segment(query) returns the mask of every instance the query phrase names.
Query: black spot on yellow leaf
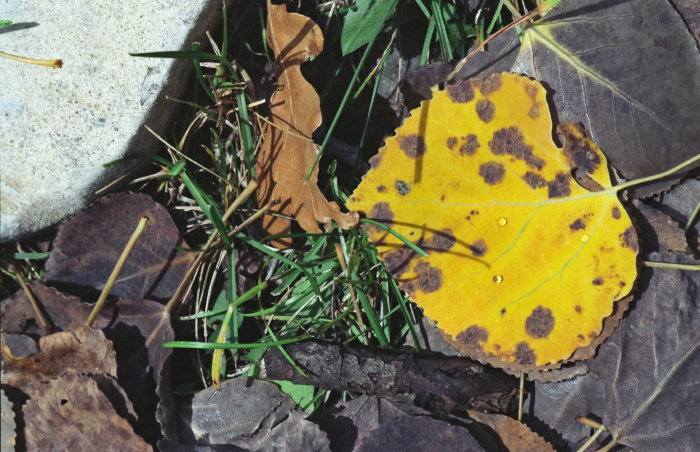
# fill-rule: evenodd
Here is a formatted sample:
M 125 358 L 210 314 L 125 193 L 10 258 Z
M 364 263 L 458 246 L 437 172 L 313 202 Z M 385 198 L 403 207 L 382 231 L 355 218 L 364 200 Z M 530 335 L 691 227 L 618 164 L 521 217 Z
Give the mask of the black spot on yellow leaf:
M 456 340 L 472 347 L 476 349 L 481 349 L 481 343 L 488 340 L 488 332 L 483 328 L 476 325 L 472 325 L 465 330 L 460 333 L 456 336 Z
M 501 182 L 505 175 L 505 169 L 504 165 L 498 162 L 490 161 L 480 165 L 479 174 L 484 180 L 487 184 L 491 185 L 495 185 Z
M 493 93 L 497 91 L 501 88 L 502 84 L 501 74 L 492 74 L 477 78 L 476 77 L 473 81 L 475 85 L 479 88 L 480 93 L 484 96 L 488 96 Z
M 555 180 L 548 182 L 548 196 L 551 200 L 551 198 L 560 198 L 569 196 L 571 192 L 570 185 L 571 176 L 562 172 L 558 172 L 556 175 Z
M 539 110 L 537 106 L 533 105 L 530 110 L 529 109 L 528 115 L 530 118 L 535 119 L 539 116 Z
M 629 226 L 620 236 L 621 244 L 622 246 L 630 249 L 635 252 L 638 252 L 639 250 L 636 232 L 632 226 Z
M 456 145 L 458 140 L 457 139 L 456 137 L 449 137 L 446 142 L 447 146 L 449 149 L 453 149 Z
M 585 229 L 586 225 L 584 221 L 581 219 L 577 219 L 571 224 L 569 226 L 572 231 L 575 231 Z
M 524 87 L 525 91 L 528 96 L 533 102 L 533 104 L 536 100 L 538 89 L 537 85 L 531 84 L 526 84 Z
M 445 252 L 451 249 L 455 245 L 456 241 L 452 229 L 446 228 L 436 233 L 431 242 L 429 248 L 438 252 Z
M 394 215 L 387 202 L 381 202 L 374 205 L 370 213 L 367 218 L 384 224 L 387 226 L 391 226 Z M 364 223 L 361 228 L 370 234 L 373 231 L 380 232 L 384 230 L 374 225 Z
M 381 185 L 376 188 L 379 193 L 383 193 L 387 191 L 386 186 L 382 185 Z
M 419 275 L 418 282 L 418 288 L 427 294 L 439 290 L 442 285 L 442 273 L 440 269 L 432 266 L 427 262 L 423 262 L 415 266 L 415 272 Z
M 418 254 L 416 253 L 405 245 L 401 248 L 393 250 L 383 256 L 386 266 L 387 271 L 391 273 L 395 278 L 399 278 L 409 269 L 411 260 Z
M 399 138 L 400 147 L 408 157 L 413 158 L 424 155 L 426 151 L 426 148 L 424 140 L 422 136 L 413 134 L 414 135 L 401 136 L 397 137 Z
M 535 353 L 526 342 L 520 342 L 516 345 L 516 349 L 515 356 L 516 362 L 522 365 L 534 364 L 536 361 L 536 355 Z
M 494 132 L 492 139 L 488 144 L 493 154 L 498 156 L 507 154 L 524 161 L 531 167 L 540 170 L 544 167 L 545 163 L 543 159 L 534 156 L 533 151 L 533 147 L 526 144 L 519 128 L 514 126 L 502 128 Z
M 581 313 L 582 311 L 582 307 L 580 305 L 576 305 L 575 307 L 575 311 L 578 313 Z
M 525 327 L 528 334 L 535 338 L 546 338 L 551 332 L 554 327 L 555 321 L 551 310 L 540 305 L 532 311 L 531 315 L 526 320 Z
M 488 250 L 488 248 L 484 241 L 480 239 L 471 245 L 469 247 L 474 257 L 483 257 L 486 253 Z
M 543 177 L 536 173 L 528 171 L 523 177 L 526 183 L 533 189 L 537 188 L 541 188 L 547 185 L 547 183 Z
M 476 153 L 476 151 L 480 146 L 477 136 L 473 134 L 469 134 L 463 138 L 464 142 L 460 147 L 460 154 L 465 155 L 472 155 Z
M 578 333 L 577 338 L 579 342 L 582 342 L 586 339 L 585 338 L 583 335 L 579 334 Z
M 461 80 L 451 84 L 446 85 L 446 90 L 447 94 L 453 102 L 460 103 L 467 103 L 474 99 L 474 90 L 472 84 L 470 80 Z
M 399 195 L 404 196 L 410 193 L 411 189 L 409 185 L 409 184 L 404 181 L 400 180 L 396 180 L 395 185 L 396 188 L 399 194 Z
M 572 168 L 579 168 L 583 170 L 588 174 L 593 174 L 601 163 L 600 156 L 592 148 L 586 132 L 580 124 L 576 123 L 568 126 L 574 130 L 565 133 L 565 144 L 563 150 L 564 155 L 566 156 Z
M 626 286 L 625 282 L 621 281 L 619 283 L 619 287 L 622 288 Z
M 592 284 L 598 286 L 604 285 L 603 284 L 604 282 L 602 277 L 598 277 L 592 281 Z
M 401 284 L 400 283 L 400 288 L 406 292 L 412 297 L 415 297 L 416 291 L 415 286 L 413 282 L 406 282 Z
M 482 99 L 477 102 L 476 107 L 476 112 L 480 120 L 484 122 L 484 123 L 488 123 L 494 119 L 495 113 L 495 105 L 490 100 L 486 99 Z
M 371 168 L 375 168 L 379 166 L 381 161 L 381 159 L 380 154 L 377 154 L 375 155 L 369 159 L 369 161 Z
M 621 212 L 619 208 L 617 207 L 613 207 L 612 212 L 612 217 L 615 219 L 620 219 L 621 217 Z

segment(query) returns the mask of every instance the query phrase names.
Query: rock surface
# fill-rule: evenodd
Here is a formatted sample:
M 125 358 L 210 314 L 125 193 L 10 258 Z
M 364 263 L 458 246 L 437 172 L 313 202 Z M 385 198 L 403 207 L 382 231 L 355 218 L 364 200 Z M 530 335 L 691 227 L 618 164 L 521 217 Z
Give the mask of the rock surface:
M 67 0 L 57 4 L 48 0 L 25 2 L 0 0 L 0 18 L 14 21 L 12 25 L 0 29 L 3 51 L 11 54 L 43 59 L 62 59 L 64 68 L 57 69 L 32 65 L 4 59 L 0 63 L 0 79 L 3 85 L 0 101 L 0 242 L 16 240 L 63 220 L 95 198 L 95 191 L 110 183 L 127 170 L 127 164 L 107 170 L 101 165 L 131 154 L 156 152 L 161 147 L 143 126 L 148 126 L 167 137 L 176 104 L 165 100 L 165 93 L 172 97 L 183 98 L 192 61 L 133 57 L 128 53 L 189 49 L 192 41 L 207 42 L 203 32 L 220 26 L 220 2 L 213 0 L 194 0 L 183 2 L 164 0 L 108 2 L 102 3 L 83 0 Z

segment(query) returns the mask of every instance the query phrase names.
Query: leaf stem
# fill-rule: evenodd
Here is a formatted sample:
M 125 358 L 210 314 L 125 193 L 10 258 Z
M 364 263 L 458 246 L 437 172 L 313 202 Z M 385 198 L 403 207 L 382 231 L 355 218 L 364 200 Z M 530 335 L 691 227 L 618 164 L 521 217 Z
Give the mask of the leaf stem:
M 29 288 L 26 284 L 22 276 L 17 268 L 13 264 L 9 264 L 9 268 L 16 276 L 17 280 L 25 293 L 28 299 L 41 326 L 47 334 L 50 334 L 52 331 L 50 324 L 45 316 L 43 311 L 40 306 L 38 302 Z
M 0 52 L 0 57 L 3 57 L 25 63 L 37 65 L 58 68 L 62 68 L 62 60 L 58 59 L 51 60 L 45 59 L 36 59 L 25 57 L 18 56 L 10 54 L 4 52 Z
M 691 165 L 696 162 L 700 161 L 700 154 L 695 156 L 672 168 L 668 170 L 658 174 L 637 179 L 612 187 L 612 189 L 616 192 L 626 189 L 630 187 L 642 184 L 648 182 L 661 179 L 665 177 L 669 176 L 678 171 L 686 167 Z
M 86 325 L 91 327 L 104 304 L 127 258 L 139 237 L 145 228 L 148 218 L 146 217 L 141 217 L 138 224 L 127 243 L 102 291 L 99 298 L 86 322 Z
M 700 265 L 688 264 L 677 264 L 671 263 L 657 262 L 643 261 L 642 264 L 647 267 L 656 268 L 665 268 L 681 270 L 694 271 L 700 271 Z

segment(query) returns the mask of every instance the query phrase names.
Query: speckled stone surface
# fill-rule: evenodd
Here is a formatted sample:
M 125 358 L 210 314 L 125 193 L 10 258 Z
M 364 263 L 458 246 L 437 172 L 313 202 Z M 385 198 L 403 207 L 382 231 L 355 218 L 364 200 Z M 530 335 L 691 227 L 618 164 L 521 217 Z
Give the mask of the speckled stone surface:
M 16 240 L 60 221 L 83 207 L 95 197 L 95 191 L 110 183 L 127 169 L 125 165 L 110 169 L 103 168 L 102 164 L 139 152 L 157 152 L 161 147 L 145 129 L 146 125 L 167 136 L 176 104 L 165 100 L 164 95 L 183 98 L 192 61 L 133 57 L 128 53 L 189 49 L 192 41 L 207 42 L 203 32 L 218 27 L 221 19 L 220 2 L 213 0 L 192 0 L 185 2 L 161 0 L 106 2 L 92 2 L 85 0 L 66 0 L 59 3 L 43 0 L 26 1 L 0 0 L 0 18 L 14 21 L 11 26 L 0 29 L 2 52 L 40 59 L 62 59 L 64 68 L 58 69 L 31 65 L 5 59 L 0 60 L 0 227 L 0 242 Z

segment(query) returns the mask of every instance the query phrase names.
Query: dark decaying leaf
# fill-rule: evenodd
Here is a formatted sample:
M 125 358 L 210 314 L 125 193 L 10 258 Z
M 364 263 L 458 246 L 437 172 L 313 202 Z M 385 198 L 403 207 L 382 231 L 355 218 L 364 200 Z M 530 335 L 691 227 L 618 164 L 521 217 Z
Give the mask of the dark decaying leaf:
M 180 412 L 180 418 L 183 422 L 180 429 L 180 443 L 188 445 L 206 444 L 216 446 L 234 445 L 240 450 L 252 451 L 293 450 L 316 451 L 328 450 L 328 440 L 316 425 L 306 420 L 300 412 L 295 411 L 296 405 L 290 397 L 280 391 L 278 387 L 268 382 L 241 379 L 222 382 L 220 392 L 212 387 L 199 392 L 188 401 L 183 403 Z M 165 450 L 177 450 L 174 443 L 161 443 Z
M 412 417 L 408 416 L 396 419 L 383 424 L 369 434 L 359 450 L 365 452 L 432 452 L 455 451 L 479 452 L 484 450 L 465 428 L 451 425 L 447 422 L 424 417 Z
M 412 412 L 408 413 L 385 399 L 374 396 L 363 395 L 349 401 L 337 404 L 323 411 L 318 418 L 318 422 L 322 430 L 326 432 L 330 441 L 330 446 L 333 452 L 348 452 L 359 449 L 367 436 L 381 424 L 408 415 L 429 415 L 430 413 L 412 405 L 403 406 L 403 408 L 410 407 Z
M 612 163 L 629 180 L 659 173 L 661 161 L 664 168 L 675 166 L 695 155 L 700 137 L 700 129 L 692 119 L 700 108 L 700 56 L 697 45 L 677 11 L 667 1 L 651 2 L 644 0 L 570 0 L 560 4 L 543 19 L 527 29 L 512 72 L 525 74 L 547 83 L 560 122 L 581 122 Z M 652 194 L 652 189 L 648 186 L 637 189 L 640 195 Z
M 139 419 L 138 430 L 146 439 L 155 441 L 158 429 L 154 415 L 158 405 L 157 418 L 165 437 L 174 437 L 172 413 L 173 397 L 168 378 L 164 378 L 167 372 L 166 363 L 173 349 L 163 347 L 164 342 L 174 340 L 174 333 L 171 327 L 169 317 L 162 304 L 149 300 L 117 300 L 104 306 L 94 324 L 95 328 L 103 328 L 106 336 L 113 342 L 117 355 L 117 370 L 115 375 L 133 403 Z M 83 302 L 78 298 L 64 295 L 55 289 L 34 281 L 29 287 L 54 327 L 59 330 L 70 331 L 77 328 L 84 323 L 92 309 L 92 305 Z M 42 334 L 29 303 L 23 292 L 18 292 L 6 303 L 1 322 L 3 332 L 22 333 L 33 335 Z
M 553 447 L 538 435 L 531 431 L 528 427 L 512 418 L 504 415 L 483 413 L 469 410 L 468 413 L 470 417 L 492 428 L 499 436 L 505 447 L 509 450 L 520 450 L 530 452 L 554 452 Z
M 117 414 L 112 405 L 93 379 L 80 375 L 65 375 L 41 386 L 24 407 L 27 450 L 64 450 L 68 451 L 99 450 L 151 451 L 152 447 L 136 434 L 126 420 Z
M 643 201 L 633 200 L 634 209 L 630 209 L 636 221 L 636 228 L 639 234 L 640 240 L 643 244 L 643 251 L 646 253 L 664 251 L 678 251 L 685 252 L 689 246 L 683 230 L 676 221 L 661 211 L 642 202 Z
M 486 51 L 474 54 L 453 80 L 459 80 L 502 71 L 528 75 L 544 83 L 554 110 L 555 123 L 581 123 L 608 158 L 609 162 L 628 180 L 655 174 L 680 163 L 695 155 L 700 137 L 700 130 L 692 119 L 700 108 L 700 56 L 696 42 L 676 10 L 667 1 L 651 2 L 644 0 L 568 0 L 555 7 L 545 18 L 525 28 L 522 46 L 514 28 L 493 39 L 486 47 Z M 677 0 L 687 23 L 697 31 L 699 21 L 693 1 Z M 412 92 L 427 93 L 420 75 L 415 81 L 407 75 L 407 85 L 401 89 L 408 92 L 408 101 L 414 103 Z M 666 182 L 639 187 L 633 190 L 642 197 L 670 187 L 675 178 Z
M 366 438 L 376 429 L 383 424 L 405 416 L 421 416 L 432 417 L 431 413 L 412 404 L 404 404 L 373 396 L 363 395 L 349 401 L 340 403 L 321 412 L 316 419 L 322 430 L 326 432 L 330 441 L 330 447 L 333 452 L 347 452 L 360 450 Z M 500 445 L 500 440 L 497 435 L 492 429 L 477 422 L 466 423 L 464 417 L 452 416 L 445 416 L 452 422 L 467 429 L 472 436 L 485 450 L 497 452 L 508 450 Z
M 36 354 L 21 358 L 15 359 L 5 356 L 3 383 L 20 389 L 26 394 L 32 396 L 42 383 L 67 375 L 79 375 L 84 373 L 97 374 L 102 374 L 115 377 L 117 373 L 117 365 L 115 352 L 110 341 L 106 339 L 103 332 L 89 327 L 82 326 L 75 330 L 55 333 L 41 338 L 39 342 L 40 351 Z
M 327 389 L 357 392 L 385 397 L 404 403 L 413 403 L 432 412 L 447 413 L 471 408 L 502 412 L 512 412 L 517 391 L 517 380 L 499 371 L 462 357 L 423 356 L 360 348 L 354 348 L 315 342 L 303 342 L 288 345 L 285 350 L 307 373 L 306 378 L 298 373 L 277 349 L 270 349 L 264 358 L 265 368 L 264 378 L 276 380 L 287 380 L 297 384 L 309 384 Z
M 644 268 L 636 301 L 628 316 L 622 319 L 620 326 L 600 348 L 598 356 L 588 362 L 591 373 L 574 380 L 560 383 L 536 384 L 536 391 L 530 414 L 549 426 L 541 432 L 545 438 L 560 439 L 556 447 L 578 442 L 590 434 L 590 429 L 574 421 L 575 416 L 582 415 L 604 422 L 614 441 L 632 447 L 636 452 L 667 450 L 682 451 L 695 451 L 700 443 L 700 426 L 699 420 L 700 393 L 697 389 L 700 383 L 700 276 L 698 272 L 656 268 Z M 649 256 L 652 260 L 664 262 L 689 262 L 688 258 L 679 253 L 660 253 Z
M 54 242 L 54 248 L 46 265 L 45 281 L 87 301 L 95 301 L 105 284 L 125 246 L 142 216 L 148 217 L 148 223 L 129 256 L 110 294 L 128 299 L 140 299 L 145 298 L 161 301 L 169 299 L 177 288 L 194 258 L 194 254 L 175 250 L 176 246 L 187 247 L 166 208 L 152 200 L 148 195 L 123 193 L 102 198 L 63 223 Z

